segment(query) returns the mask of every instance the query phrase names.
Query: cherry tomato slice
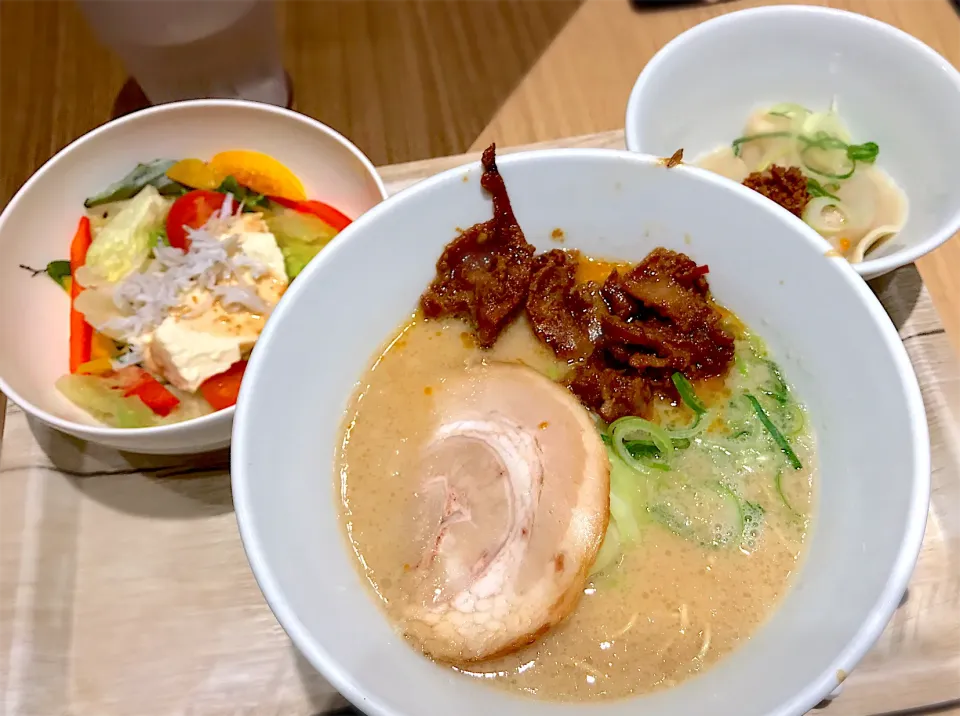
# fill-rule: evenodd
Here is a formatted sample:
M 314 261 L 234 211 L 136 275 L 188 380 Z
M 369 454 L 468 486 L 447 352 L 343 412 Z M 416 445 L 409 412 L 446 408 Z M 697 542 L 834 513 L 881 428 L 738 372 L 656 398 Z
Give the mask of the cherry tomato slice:
M 202 227 L 214 213 L 219 211 L 223 205 L 226 195 L 218 192 L 203 190 L 194 190 L 177 199 L 171 207 L 166 220 L 166 226 L 167 238 L 171 246 L 185 251 L 189 249 L 190 242 L 185 227 L 196 229 Z M 232 209 L 236 207 L 233 201 Z
M 242 360 L 232 365 L 226 372 L 211 377 L 200 385 L 200 393 L 215 410 L 222 410 L 236 404 L 243 376 L 248 361 Z

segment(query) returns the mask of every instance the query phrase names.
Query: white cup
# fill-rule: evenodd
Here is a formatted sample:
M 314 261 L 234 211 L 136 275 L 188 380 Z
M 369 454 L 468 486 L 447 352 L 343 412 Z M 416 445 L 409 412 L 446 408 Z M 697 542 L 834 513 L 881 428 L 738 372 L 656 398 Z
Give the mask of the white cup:
M 238 98 L 284 106 L 289 102 L 289 91 L 282 63 L 273 0 L 76 0 L 88 22 L 101 41 L 118 55 L 151 102 L 156 104 L 186 99 L 207 98 Z

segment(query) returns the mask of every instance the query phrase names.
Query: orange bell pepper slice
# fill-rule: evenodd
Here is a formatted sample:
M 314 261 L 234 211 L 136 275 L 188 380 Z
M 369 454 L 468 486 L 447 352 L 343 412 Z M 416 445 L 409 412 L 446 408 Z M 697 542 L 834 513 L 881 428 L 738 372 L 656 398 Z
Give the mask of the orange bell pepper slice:
M 307 198 L 304 188 L 298 177 L 286 166 L 274 158 L 264 153 L 247 150 L 233 150 L 219 153 L 210 160 L 209 165 L 214 172 L 222 177 L 232 176 L 242 185 L 258 193 L 269 196 L 277 196 L 294 200 L 303 200 Z
M 224 178 L 207 163 L 199 159 L 189 158 L 177 162 L 167 170 L 166 175 L 169 179 L 176 181 L 190 188 L 208 190 L 215 190 L 220 184 Z

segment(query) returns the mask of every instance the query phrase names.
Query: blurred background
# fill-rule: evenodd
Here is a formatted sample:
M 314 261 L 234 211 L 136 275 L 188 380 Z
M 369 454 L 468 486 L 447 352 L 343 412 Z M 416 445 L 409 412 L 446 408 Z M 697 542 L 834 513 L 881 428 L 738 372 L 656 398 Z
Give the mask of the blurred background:
M 379 165 L 465 152 L 495 138 L 502 146 L 621 128 L 625 103 L 636 76 L 652 55 L 671 37 L 699 21 L 722 12 L 765 3 L 744 1 L 690 4 L 666 1 L 654 5 L 640 0 L 346 0 L 266 1 L 275 6 L 282 61 L 294 84 L 293 107 L 342 131 Z M 4 204 L 38 166 L 71 140 L 109 119 L 128 74 L 118 56 L 103 46 L 76 3 L 68 0 L 0 0 L 0 65 L 3 69 L 0 93 L 0 200 Z M 857 11 L 903 27 L 960 65 L 960 23 L 950 0 L 845 0 L 828 4 Z M 217 53 L 243 59 L 248 44 L 265 40 L 242 36 L 217 47 Z M 167 0 L 163 3 L 186 21 L 201 0 Z M 207 0 L 207 4 L 227 12 L 232 0 Z M 88 18 L 91 6 L 106 6 L 103 0 L 84 0 Z

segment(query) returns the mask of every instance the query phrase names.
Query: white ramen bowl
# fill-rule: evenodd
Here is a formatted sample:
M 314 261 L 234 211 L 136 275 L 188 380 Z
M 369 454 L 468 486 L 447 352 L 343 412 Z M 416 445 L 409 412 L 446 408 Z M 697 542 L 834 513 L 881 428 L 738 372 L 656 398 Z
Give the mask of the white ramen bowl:
M 209 158 L 221 150 L 248 149 L 268 153 L 287 165 L 301 180 L 309 197 L 326 201 L 354 218 L 386 197 L 384 186 L 369 159 L 337 132 L 306 116 L 268 105 L 234 100 L 203 100 L 166 104 L 113 121 L 77 139 L 44 164 L 19 191 L 0 216 L 0 378 L 0 390 L 32 416 L 57 429 L 76 437 L 123 450 L 147 453 L 187 453 L 215 449 L 229 444 L 234 408 L 172 425 L 135 429 L 110 428 L 98 422 L 58 393 L 53 383 L 67 371 L 69 297 L 48 277 L 33 277 L 19 265 L 42 267 L 52 260 L 68 258 L 70 243 L 87 197 L 128 173 L 137 163 L 159 158 Z
M 681 34 L 665 45 L 640 73 L 629 99 L 625 121 L 626 146 L 633 151 L 668 156 L 682 146 L 688 162 L 739 137 L 751 111 L 780 102 L 794 102 L 822 112 L 837 98 L 837 110 L 857 142 L 876 141 L 881 149 L 877 164 L 904 190 L 909 206 L 904 229 L 853 268 L 868 280 L 911 262 L 937 248 L 960 229 L 960 133 L 948 118 L 960 117 L 960 73 L 948 61 L 914 37 L 885 23 L 854 13 L 821 7 L 773 6 L 733 12 L 705 22 Z
M 875 296 L 844 260 L 824 257 L 823 240 L 797 219 L 758 194 L 705 171 L 684 166 L 668 170 L 652 157 L 605 150 L 543 150 L 509 155 L 498 161 L 520 223 L 539 250 L 556 248 L 550 233 L 559 226 L 565 233 L 565 246 L 594 256 L 637 261 L 658 245 L 681 251 L 710 266 L 709 280 L 715 296 L 762 336 L 807 406 L 819 444 L 818 502 L 807 556 L 781 605 L 751 639 L 708 671 L 671 689 L 621 701 L 560 705 L 509 694 L 431 663 L 396 633 L 364 581 L 339 521 L 334 462 L 346 406 L 363 372 L 413 310 L 434 273 L 436 260 L 457 229 L 491 217 L 491 201 L 479 185 L 479 163 L 455 169 L 426 180 L 379 205 L 359 219 L 296 280 L 270 320 L 249 365 L 241 391 L 234 428 L 231 476 L 236 514 L 247 555 L 265 597 L 297 647 L 350 700 L 374 716 L 548 716 L 559 713 L 605 716 L 785 716 L 802 714 L 833 690 L 875 641 L 901 599 L 920 549 L 929 499 L 929 446 L 924 409 L 915 375 L 897 333 Z

